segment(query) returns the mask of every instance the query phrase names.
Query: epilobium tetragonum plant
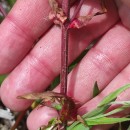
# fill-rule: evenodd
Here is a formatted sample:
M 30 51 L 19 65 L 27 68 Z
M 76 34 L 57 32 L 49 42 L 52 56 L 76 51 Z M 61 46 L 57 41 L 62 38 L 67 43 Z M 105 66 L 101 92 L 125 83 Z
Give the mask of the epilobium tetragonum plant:
M 51 6 L 51 10 L 49 16 L 50 20 L 53 20 L 55 24 L 59 25 L 61 28 L 62 33 L 61 38 L 62 45 L 61 46 L 61 71 L 60 76 L 61 76 L 60 80 L 61 84 L 60 93 L 53 92 L 49 91 L 41 93 L 32 93 L 20 96 L 17 98 L 22 98 L 30 100 L 37 100 L 41 106 L 43 105 L 53 108 L 58 111 L 59 115 L 59 118 L 55 118 L 51 120 L 50 121 L 47 126 L 43 126 L 39 129 L 42 130 L 56 130 L 66 129 L 71 130 L 90 130 L 94 125 L 105 124 L 112 124 L 130 120 L 130 119 L 125 117 L 121 118 L 115 118 L 109 117 L 109 116 L 119 112 L 122 111 L 130 106 L 130 102 L 117 102 L 115 101 L 118 95 L 123 91 L 129 88 L 130 84 L 122 87 L 109 95 L 103 99 L 103 100 L 98 106 L 96 109 L 82 116 L 78 115 L 77 114 L 77 108 L 76 101 L 70 97 L 67 96 L 67 85 L 68 63 L 68 42 L 69 30 L 73 28 L 77 28 L 78 29 L 84 27 L 93 17 L 107 13 L 107 9 L 105 5 L 105 1 L 101 0 L 101 4 L 102 10 L 93 14 L 78 17 L 77 15 L 84 1 L 85 0 L 79 0 L 79 4 L 74 12 L 73 16 L 70 19 L 70 6 L 72 1 L 68 0 L 62 0 L 62 4 L 61 5 L 55 0 L 49 0 L 50 6 Z M 93 96 L 96 96 L 99 92 L 97 81 L 94 86 Z M 115 109 L 105 113 L 109 108 L 109 107 L 114 104 L 118 104 L 120 107 L 115 108 Z
M 72 130 L 90 130 L 93 126 L 103 124 L 111 124 L 118 123 L 130 120 L 130 118 L 125 117 L 119 118 L 112 118 L 111 115 L 113 115 L 126 109 L 130 107 L 130 102 L 128 101 L 123 101 L 117 102 L 116 99 L 119 94 L 130 87 L 130 85 L 127 85 L 122 87 L 110 94 L 101 101 L 97 108 L 88 113 L 84 114 L 86 115 L 81 116 L 77 114 L 77 110 L 78 106 L 76 101 L 70 97 L 67 96 L 67 86 L 68 64 L 68 48 L 69 30 L 75 28 L 79 29 L 87 25 L 87 24 L 93 17 L 107 13 L 107 9 L 105 5 L 105 0 L 100 0 L 102 10 L 97 12 L 96 13 L 84 16 L 79 16 L 77 15 L 84 1 L 85 0 L 79 0 L 79 3 L 72 17 L 70 17 L 70 7 L 72 3 L 73 5 L 73 1 L 69 0 L 62 0 L 62 4 L 60 4 L 55 0 L 48 0 L 49 4 L 50 4 L 51 10 L 49 14 L 49 19 L 51 20 L 60 27 L 62 32 L 61 39 L 62 44 L 61 49 L 61 67 L 60 80 L 61 84 L 60 93 L 52 92 L 53 91 L 48 91 L 41 93 L 30 93 L 25 95 L 19 96 L 17 98 L 21 98 L 35 101 L 37 108 L 37 110 L 39 106 L 46 106 L 50 107 L 54 109 L 59 113 L 59 117 L 58 118 L 54 118 L 49 121 L 47 126 L 43 126 L 38 129 L 43 130 L 59 130 L 63 129 Z M 93 92 L 93 96 L 99 95 L 99 91 L 98 86 L 96 81 L 95 83 Z M 112 105 L 116 105 L 119 106 L 113 109 L 114 110 L 109 110 L 109 109 Z M 7 13 L 5 13 L 3 8 L 1 6 L 1 12 L 5 17 Z M 16 1 L 13 0 L 8 0 L 9 3 L 12 4 Z

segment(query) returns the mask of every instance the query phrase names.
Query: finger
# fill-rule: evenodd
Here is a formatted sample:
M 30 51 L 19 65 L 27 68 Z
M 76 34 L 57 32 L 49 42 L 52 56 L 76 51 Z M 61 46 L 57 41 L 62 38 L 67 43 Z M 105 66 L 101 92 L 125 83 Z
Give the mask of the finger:
M 46 34 L 39 42 L 35 47 L 19 66 L 14 70 L 4 82 L 2 85 L 1 90 L 1 97 L 3 102 L 9 107 L 14 110 L 20 111 L 21 110 L 25 109 L 29 105 L 27 101 L 23 100 L 18 100 L 16 97 L 23 94 L 31 92 L 38 92 L 42 90 L 45 90 L 48 85 L 49 85 L 56 75 L 58 75 L 60 71 L 60 41 L 60 29 L 57 27 L 53 27 L 53 28 L 49 30 Z M 112 3 L 110 7 L 110 12 L 107 14 L 109 16 L 107 17 L 104 15 L 97 17 L 90 22 L 86 27 L 86 28 L 79 30 L 72 30 L 70 35 L 69 50 L 69 63 L 77 57 L 88 45 L 92 40 L 100 36 L 114 24 L 118 21 L 118 17 L 115 10 L 114 11 L 115 7 Z M 99 22 L 101 22 L 102 27 L 99 26 Z M 10 100 L 7 99 L 7 91 L 8 93 L 8 97 Z M 85 14 L 86 14 L 86 10 L 84 9 L 83 9 Z M 113 14 L 113 17 L 111 17 L 111 14 Z M 94 31 L 97 30 L 99 31 Z
M 123 24 L 128 28 L 130 29 L 130 1 L 126 0 L 116 0 L 116 2 L 118 9 L 119 15 L 121 19 Z M 124 16 L 124 14 L 125 14 L 125 15 Z
M 69 74 L 68 81 L 68 94 L 76 100 L 84 104 L 84 103 L 92 98 L 92 92 L 93 88 L 92 87 L 95 81 L 98 81 L 99 87 L 101 91 L 119 72 L 129 63 L 130 59 L 128 58 L 130 51 L 130 43 L 129 45 L 130 36 L 129 31 L 120 24 L 119 24 L 115 26 L 104 35 L 103 37 L 94 48 L 89 51 L 87 55 L 86 55 L 75 69 Z M 102 98 L 102 96 L 104 96 L 108 93 L 108 89 L 106 91 L 96 98 L 95 97 L 92 101 L 94 102 L 87 103 L 87 106 L 84 106 L 79 109 L 79 114 L 83 114 L 95 108 L 96 106 Z M 111 87 L 109 88 L 109 92 L 117 88 Z M 32 120 L 28 120 L 29 123 Z
M 54 109 L 46 107 L 41 107 L 39 108 L 37 110 L 37 108 L 31 112 L 31 113 L 28 118 L 27 122 L 28 128 L 30 130 L 38 130 L 41 126 L 46 125 L 47 125 L 49 121 L 53 118 L 59 117 L 58 116 L 58 115 L 56 111 Z M 44 117 L 44 121 L 43 119 Z
M 0 65 L 0 74 L 7 73 L 11 71 L 25 56 L 32 47 L 35 41 L 36 40 L 46 31 L 47 31 L 51 24 L 51 23 L 48 19 L 48 14 L 50 10 L 50 6 L 48 4 L 48 0 L 23 0 L 18 0 L 11 11 L 5 19 L 0 26 L 0 48 L 2 48 L 0 52 L 0 58 L 1 56 Z
M 93 90 L 93 86 L 96 80 L 98 83 L 100 91 L 101 90 L 103 90 L 106 85 L 130 62 L 130 58 L 128 58 L 130 54 L 130 50 L 129 46 L 130 46 L 129 42 L 130 38 L 130 33 L 122 24 L 118 24 L 115 26 L 106 33 L 101 40 L 100 39 L 96 46 L 92 48 L 82 60 L 76 67 L 69 75 L 68 80 L 68 95 L 74 98 L 75 100 L 80 101 L 81 105 L 82 104 L 92 98 Z
M 130 7 L 130 1 L 126 0 L 121 0 L 125 5 Z
M 126 85 L 126 84 L 130 83 L 130 76 L 129 78 L 130 70 L 130 64 L 128 64 L 126 68 L 121 71 L 103 91 L 95 98 L 91 100 L 84 105 L 79 109 L 79 113 L 82 114 L 83 114 L 92 110 L 98 105 L 103 98 L 112 92 L 116 90 L 122 86 Z M 130 100 L 130 96 L 129 93 L 130 89 L 127 90 L 123 92 L 118 96 L 116 101 L 128 101 Z M 118 113 L 120 114 L 115 114 L 114 117 L 120 117 L 128 115 L 130 113 L 130 109 L 128 109 L 124 110 L 125 111 Z M 106 130 L 110 128 L 111 127 L 113 126 L 111 125 L 106 125 L 104 126 L 97 126 L 92 129 L 94 130 L 98 130 L 96 129 L 102 130 L 106 129 Z

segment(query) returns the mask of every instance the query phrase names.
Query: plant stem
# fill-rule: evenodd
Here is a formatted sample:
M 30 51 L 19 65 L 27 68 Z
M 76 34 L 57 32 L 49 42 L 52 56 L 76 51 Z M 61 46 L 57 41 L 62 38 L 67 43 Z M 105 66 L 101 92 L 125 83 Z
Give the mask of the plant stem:
M 17 119 L 16 120 L 15 124 L 12 126 L 11 130 L 15 130 L 18 126 L 20 122 L 21 122 L 27 111 L 26 109 L 25 111 L 21 112 L 20 113 Z
M 80 0 L 80 1 L 73 15 L 71 19 L 71 21 L 73 21 L 79 12 L 79 9 L 80 11 L 82 4 L 83 6 L 83 2 L 86 0 Z
M 61 44 L 62 42 L 61 49 L 61 87 L 60 91 L 61 93 L 66 95 L 67 91 L 67 83 L 68 67 L 68 32 L 69 34 L 68 30 L 69 20 L 70 15 L 69 17 L 70 13 L 70 0 L 63 0 L 62 3 L 62 8 L 64 12 L 68 19 L 66 21 L 62 26 L 62 35 Z
M 1 3 L 0 6 L 0 11 L 5 18 L 7 15 L 6 11 L 5 10 L 2 5 Z

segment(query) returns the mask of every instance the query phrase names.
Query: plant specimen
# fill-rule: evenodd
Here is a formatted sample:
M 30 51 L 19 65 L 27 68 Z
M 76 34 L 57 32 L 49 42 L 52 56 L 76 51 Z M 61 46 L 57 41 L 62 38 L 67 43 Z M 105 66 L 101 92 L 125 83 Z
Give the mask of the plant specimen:
M 59 118 L 55 118 L 50 121 L 47 126 L 43 126 L 40 128 L 41 130 L 48 129 L 60 129 L 58 130 L 64 129 L 68 129 L 70 130 L 79 128 L 83 130 L 84 129 L 90 129 L 93 125 L 104 124 L 108 124 L 120 122 L 129 120 L 129 118 L 108 118 L 107 116 L 114 114 L 120 111 L 124 110 L 124 108 L 129 106 L 129 102 L 122 103 L 122 102 L 116 103 L 122 105 L 122 107 L 116 109 L 108 113 L 104 113 L 111 105 L 115 103 L 116 102 L 113 102 L 116 98 L 118 94 L 119 94 L 126 89 L 129 88 L 129 85 L 125 86 L 121 89 L 118 90 L 113 93 L 108 97 L 105 98 L 97 108 L 97 109 L 93 111 L 90 113 L 88 113 L 82 117 L 78 115 L 77 114 L 77 108 L 76 101 L 70 97 L 67 96 L 67 85 L 68 65 L 68 48 L 69 30 L 73 28 L 81 28 L 85 26 L 92 18 L 96 16 L 101 15 L 107 12 L 107 10 L 105 6 L 105 1 L 103 0 L 100 1 L 101 3 L 102 10 L 93 14 L 92 14 L 85 16 L 81 16 L 77 17 L 77 15 L 84 1 L 85 0 L 80 0 L 78 1 L 79 3 L 71 19 L 70 16 L 70 9 L 71 1 L 69 0 L 62 0 L 62 4 L 60 4 L 55 0 L 49 0 L 50 6 L 51 6 L 51 10 L 49 16 L 50 19 L 54 21 L 54 23 L 60 26 L 61 27 L 62 35 L 61 40 L 62 44 L 61 49 L 61 75 L 60 73 L 61 79 L 61 86 L 60 93 L 53 92 L 49 91 L 41 93 L 32 93 L 25 95 L 20 96 L 17 98 L 22 98 L 30 100 L 35 100 L 39 103 L 39 107 L 46 106 L 53 108 L 59 113 Z M 74 121 L 73 125 L 68 126 L 69 121 Z M 98 88 L 97 84 L 95 88 L 98 92 Z M 97 93 L 93 95 L 97 95 L 99 93 Z

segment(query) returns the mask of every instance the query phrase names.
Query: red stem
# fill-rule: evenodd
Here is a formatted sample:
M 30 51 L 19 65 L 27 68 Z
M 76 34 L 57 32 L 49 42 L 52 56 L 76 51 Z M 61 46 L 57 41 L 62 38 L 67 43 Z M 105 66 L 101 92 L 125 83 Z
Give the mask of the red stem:
M 61 93 L 66 95 L 67 91 L 67 83 L 68 67 L 68 27 L 69 23 L 70 7 L 70 0 L 63 0 L 62 3 L 62 8 L 68 19 L 66 21 L 62 26 L 62 37 L 61 42 L 62 40 L 61 44 L 62 42 L 61 49 L 61 87 L 60 91 Z
M 11 130 L 15 130 L 18 126 L 20 122 L 21 122 L 27 111 L 26 109 L 25 111 L 19 113 L 21 114 L 18 115 L 18 119 L 17 117 L 15 124 L 12 126 Z

